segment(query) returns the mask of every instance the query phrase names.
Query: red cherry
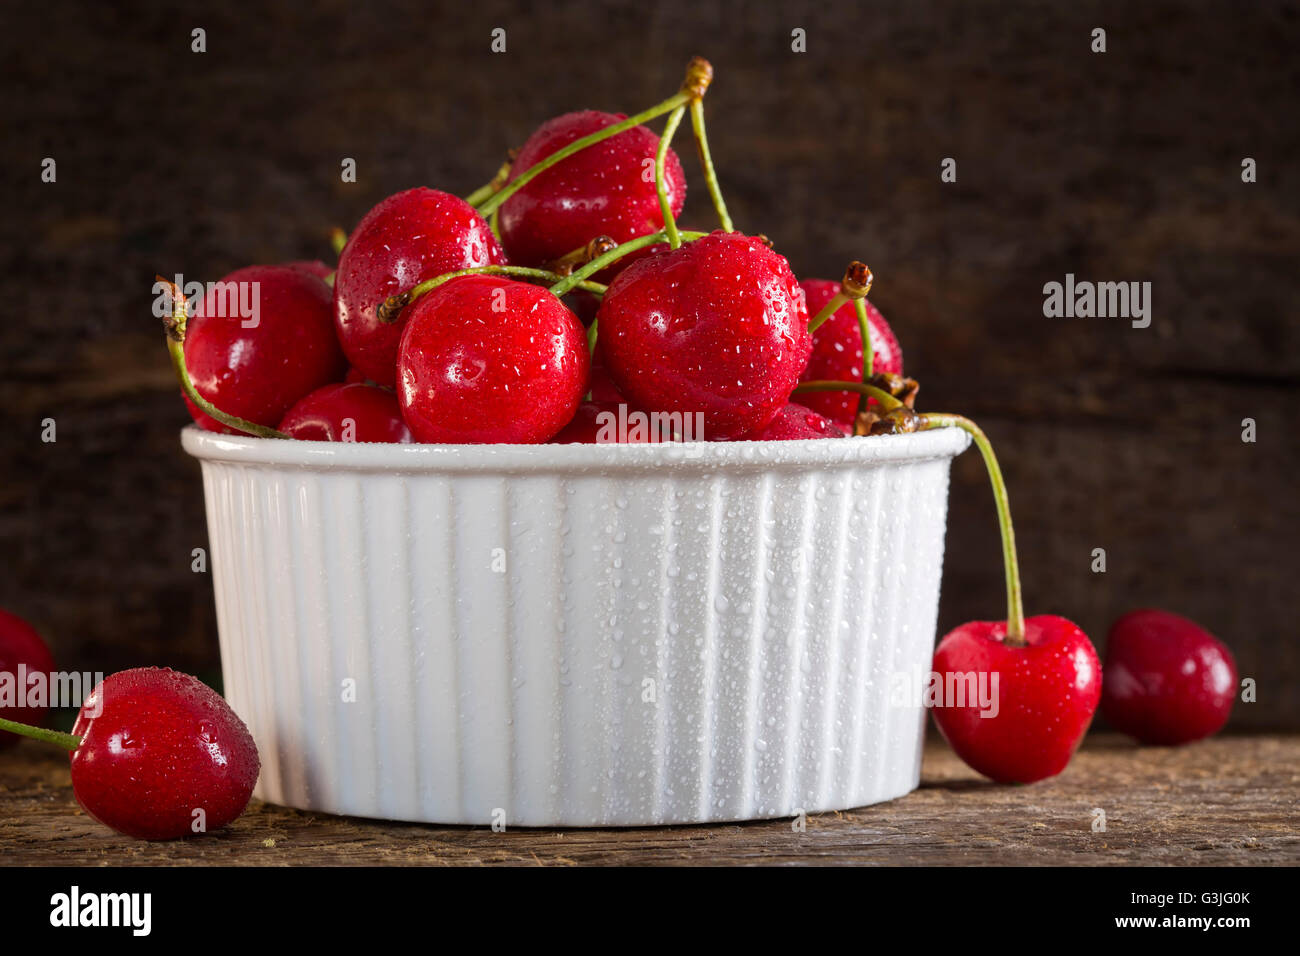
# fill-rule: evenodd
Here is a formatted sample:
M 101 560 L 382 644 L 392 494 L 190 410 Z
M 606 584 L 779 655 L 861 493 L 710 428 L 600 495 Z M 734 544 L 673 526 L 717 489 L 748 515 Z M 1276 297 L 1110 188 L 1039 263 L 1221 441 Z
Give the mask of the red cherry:
M 863 374 L 863 354 L 861 332 L 855 307 L 851 302 L 840 307 L 813 334 L 813 349 L 807 368 L 801 377 L 802 381 L 824 380 L 861 382 Z M 873 369 L 875 373 L 903 374 L 902 353 L 896 337 L 882 314 L 867 300 L 866 306 L 874 356 Z M 856 416 L 860 397 L 854 392 L 812 392 L 801 395 L 801 400 L 809 407 L 845 427 L 853 426 Z M 809 315 L 814 317 L 840 289 L 840 283 L 819 279 L 807 279 L 800 282 L 806 296 Z
M 621 243 L 664 228 L 652 169 L 660 138 L 645 126 L 636 126 L 579 152 L 543 172 L 503 203 L 500 209 L 500 226 L 503 244 L 512 261 L 526 265 L 542 265 L 553 261 L 604 234 Z M 626 115 L 580 110 L 548 120 L 528 138 L 512 164 L 511 179 L 574 141 L 624 120 Z M 665 184 L 674 217 L 682 211 L 686 191 L 685 179 L 677 154 L 669 148 L 665 162 Z
M 85 699 L 72 733 L 83 738 L 71 755 L 71 777 L 77 799 L 90 816 L 117 831 L 139 839 L 164 840 L 193 835 L 198 818 L 208 832 L 225 826 L 238 817 L 247 805 L 261 768 L 256 746 L 246 726 L 218 694 L 193 677 L 163 668 L 139 668 L 110 675 Z
M 847 438 L 845 431 L 834 422 L 804 406 L 793 402 L 787 404 L 767 426 L 743 440 L 773 440 L 777 441 L 834 438 Z M 806 397 L 801 393 L 800 398 Z
M 42 725 L 48 711 L 48 706 L 31 706 L 31 675 L 39 673 L 49 675 L 55 667 L 51 653 L 37 631 L 24 619 L 0 609 L 0 675 L 8 675 L 7 679 L 16 697 L 19 689 L 20 665 L 24 666 L 28 684 L 22 697 L 26 706 L 0 706 L 0 718 L 38 726 Z M 15 743 L 19 738 L 11 733 L 0 731 L 0 750 Z
M 295 269 L 324 280 L 334 272 L 334 268 L 319 260 L 302 260 L 283 263 L 286 267 Z
M 372 384 L 363 373 L 356 369 L 350 367 L 343 380 L 343 384 Z
M 381 442 L 397 443 L 411 442 L 411 434 L 402 417 L 396 396 L 392 391 L 368 384 L 331 384 L 316 390 L 297 402 L 289 411 L 277 428 L 293 439 L 316 441 Z
M 674 250 L 655 254 L 628 267 L 612 282 L 599 309 L 597 350 L 617 389 L 637 407 L 654 411 L 704 413 L 704 436 L 711 440 L 726 440 L 762 430 L 785 405 L 807 362 L 811 347 L 805 298 L 786 260 L 756 239 L 735 233 L 716 232 Z
M 1238 676 L 1233 656 L 1222 642 L 1188 619 L 1162 610 L 1146 609 L 1129 612 L 1117 620 L 1110 630 L 1106 652 L 1102 706 L 1105 718 L 1113 726 L 1147 744 L 1178 745 L 1210 736 L 1220 730 L 1228 719 L 1237 690 Z
M 347 367 L 333 330 L 330 288 L 322 280 L 290 266 L 252 266 L 235 271 L 210 288 L 189 323 L 184 344 L 185 363 L 197 392 L 220 410 L 258 424 L 274 427 L 293 403 L 317 387 L 340 380 Z M 194 420 L 205 429 L 228 434 L 231 430 L 211 419 L 185 398 Z M 256 303 L 256 317 L 241 316 L 240 298 L 247 304 Z M 254 300 L 252 283 L 258 283 Z
M 1101 670 L 1093 645 L 1078 626 L 1059 616 L 1044 615 L 1025 619 L 1025 646 L 1006 645 L 1006 621 L 969 622 L 958 627 L 941 639 L 932 668 L 948 688 L 951 675 L 975 675 L 992 699 L 991 716 L 981 716 L 983 708 L 968 695 L 963 707 L 947 696 L 933 712 L 939 728 L 958 755 L 975 770 L 999 782 L 1029 783 L 1056 775 L 1065 768 L 1089 726 L 1101 695 Z M 996 694 L 992 682 L 997 674 Z
M 589 357 L 583 325 L 558 299 L 544 288 L 495 276 L 481 275 L 455 278 L 407 306 L 408 318 L 398 357 L 398 395 L 404 417 L 417 441 L 433 443 L 537 443 L 547 441 L 571 420 L 587 388 Z
M 398 314 L 395 321 L 386 323 L 377 318 L 377 308 L 389 297 L 445 273 L 507 262 L 486 220 L 463 199 L 421 186 L 390 196 L 371 209 L 352 233 L 341 255 L 335 281 L 335 318 L 340 342 L 352 366 L 378 385 L 395 386 L 397 351 L 409 307 Z
M 648 434 L 648 426 L 639 429 L 633 424 L 624 429 L 619 429 L 620 407 L 627 407 L 621 402 L 585 401 L 578 408 L 573 418 L 550 442 L 554 444 L 581 444 L 652 443 L 658 440 L 657 436 L 653 438 Z M 624 420 L 631 413 L 625 410 Z

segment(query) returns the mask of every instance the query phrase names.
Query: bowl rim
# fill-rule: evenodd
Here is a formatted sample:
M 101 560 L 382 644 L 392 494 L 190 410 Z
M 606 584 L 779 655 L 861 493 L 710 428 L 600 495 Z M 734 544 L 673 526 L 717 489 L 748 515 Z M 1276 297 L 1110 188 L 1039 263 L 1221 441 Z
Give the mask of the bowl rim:
M 183 450 L 201 461 L 262 466 L 276 466 L 325 471 L 340 470 L 401 473 L 490 472 L 552 473 L 556 472 L 653 473 L 671 465 L 674 474 L 684 468 L 711 471 L 721 468 L 760 471 L 855 466 L 954 458 L 970 446 L 970 435 L 957 428 L 945 428 L 900 435 L 783 441 L 671 442 L 652 444 L 449 444 L 343 443 L 226 435 L 187 425 L 181 432 Z

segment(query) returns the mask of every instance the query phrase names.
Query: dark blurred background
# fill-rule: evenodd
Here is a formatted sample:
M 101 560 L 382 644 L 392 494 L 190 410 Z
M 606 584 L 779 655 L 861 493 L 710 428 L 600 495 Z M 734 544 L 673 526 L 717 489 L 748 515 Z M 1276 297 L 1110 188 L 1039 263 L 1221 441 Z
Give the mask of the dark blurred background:
M 1236 729 L 1300 727 L 1300 653 L 1296 643 L 1298 351 L 1293 302 L 1300 248 L 1298 15 L 1296 3 L 815 3 L 775 6 L 737 2 L 319 3 L 189 9 L 167 4 L 6 4 L 3 29 L 3 321 L 0 325 L 0 605 L 28 618 L 49 638 L 64 668 L 106 670 L 158 662 L 216 678 L 218 653 L 210 575 L 191 572 L 191 549 L 207 545 L 199 467 L 179 449 L 178 431 L 187 421 L 151 309 L 154 272 L 212 280 L 243 264 L 329 256 L 328 228 L 352 225 L 379 198 L 419 183 L 468 194 L 544 119 L 579 107 L 636 112 L 674 91 L 690 54 L 709 56 L 718 73 L 707 102 L 714 158 L 737 226 L 769 235 L 801 276 L 836 278 L 849 258 L 866 259 L 877 276 L 872 298 L 894 325 L 925 408 L 965 412 L 982 423 L 998 447 L 1012 495 L 1029 612 L 1058 612 L 1078 621 L 1100 646 L 1118 614 L 1148 604 L 1187 614 L 1223 638 L 1259 687 L 1257 703 L 1235 708 Z M 1004 613 L 998 535 L 982 463 L 973 451 L 955 464 L 940 629 Z M 1122 319 L 1044 318 L 1042 285 L 1068 273 L 1090 280 L 1151 281 L 1154 321 L 1139 331 Z M 712 226 L 709 202 L 686 132 L 678 142 L 691 186 L 684 223 Z M 493 28 L 507 28 L 507 53 L 489 52 Z M 358 182 L 340 182 L 342 158 L 357 160 Z M 957 183 L 939 181 L 944 157 L 957 159 Z M 57 159 L 57 183 L 40 182 L 45 156 Z M 1242 183 L 1242 158 L 1256 159 L 1258 182 Z M 1091 53 L 1093 28 L 1106 29 L 1107 53 Z M 207 53 L 190 52 L 193 28 L 206 30 Z M 44 418 L 56 419 L 57 443 L 40 441 Z M 791 52 L 793 29 L 806 30 L 807 53 Z M 1257 421 L 1257 442 L 1241 441 L 1245 417 Z M 1106 573 L 1091 571 L 1094 548 L 1106 549 Z

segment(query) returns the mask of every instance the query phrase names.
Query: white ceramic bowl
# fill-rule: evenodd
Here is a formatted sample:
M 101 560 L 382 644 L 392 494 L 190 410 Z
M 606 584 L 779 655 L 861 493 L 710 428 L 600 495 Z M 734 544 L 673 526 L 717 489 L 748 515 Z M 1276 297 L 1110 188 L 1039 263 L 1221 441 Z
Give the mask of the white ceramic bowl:
M 310 810 L 410 821 L 531 826 L 638 825 L 740 820 L 855 807 L 900 796 L 917 786 L 924 727 L 923 707 L 890 691 L 897 680 L 924 682 L 933 650 L 945 528 L 949 463 L 969 442 L 960 430 L 841 440 L 640 445 L 476 446 L 333 444 L 221 436 L 190 427 L 183 431 L 183 447 L 202 462 L 226 696 L 259 743 L 263 765 L 257 796 L 274 803 Z

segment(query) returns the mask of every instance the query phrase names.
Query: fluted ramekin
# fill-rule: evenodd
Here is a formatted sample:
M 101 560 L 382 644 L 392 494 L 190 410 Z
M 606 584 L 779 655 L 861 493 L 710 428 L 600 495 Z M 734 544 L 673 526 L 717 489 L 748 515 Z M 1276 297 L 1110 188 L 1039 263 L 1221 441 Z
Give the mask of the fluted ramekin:
M 898 694 L 899 681 L 922 682 L 931 665 L 940 584 L 950 460 L 969 444 L 960 430 L 838 440 L 640 445 L 472 446 L 332 444 L 221 436 L 189 427 L 182 445 L 202 463 L 226 697 L 252 730 L 264 763 L 256 795 L 270 802 L 309 810 L 409 821 L 533 826 L 638 825 L 755 819 L 854 807 L 901 796 L 918 783 L 924 719 L 919 693 Z

